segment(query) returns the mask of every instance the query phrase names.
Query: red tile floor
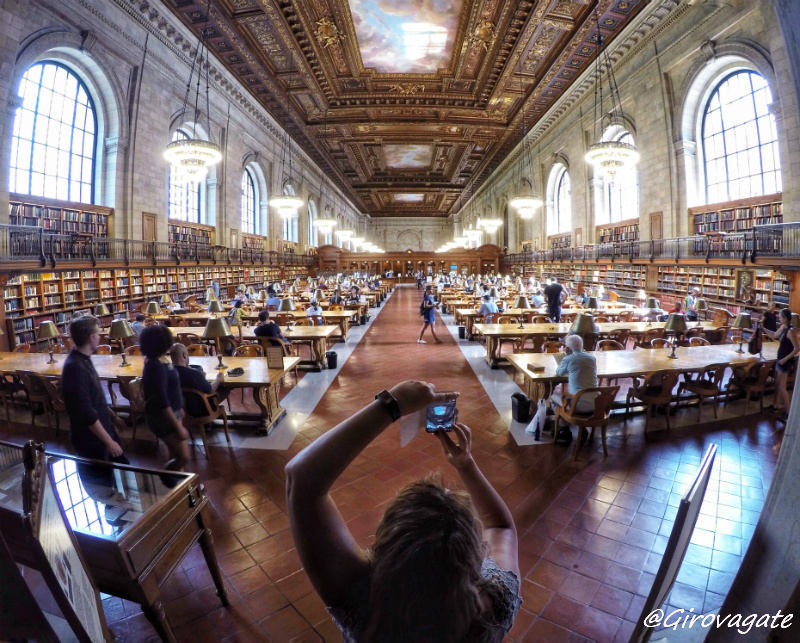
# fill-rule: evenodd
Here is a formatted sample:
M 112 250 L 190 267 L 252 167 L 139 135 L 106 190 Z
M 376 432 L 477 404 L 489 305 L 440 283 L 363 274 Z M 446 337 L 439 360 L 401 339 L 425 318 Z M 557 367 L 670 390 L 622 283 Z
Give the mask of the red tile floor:
M 288 527 L 284 496 L 284 465 L 293 455 L 344 418 L 401 379 L 416 378 L 434 382 L 440 390 L 459 390 L 460 417 L 473 429 L 475 459 L 512 510 L 518 527 L 523 604 L 507 640 L 533 643 L 626 642 L 657 570 L 679 499 L 708 443 L 719 444 L 717 461 L 697 529 L 669 604 L 699 612 L 719 607 L 752 534 L 773 471 L 778 439 L 773 418 L 752 416 L 742 421 L 709 423 L 645 440 L 640 436 L 609 440 L 609 456 L 604 459 L 597 440 L 574 461 L 571 447 L 518 447 L 447 329 L 439 329 L 444 344 L 417 344 L 420 294 L 414 289 L 396 290 L 287 451 L 212 448 L 213 465 L 198 453 L 190 467 L 199 473 L 211 500 L 212 527 L 219 560 L 228 585 L 231 607 L 221 608 L 199 549 L 192 550 L 162 590 L 167 614 L 179 642 L 287 642 L 341 641 L 341 637 L 302 570 Z M 398 430 L 394 426 L 366 449 L 337 483 L 333 496 L 356 538 L 367 547 L 386 503 L 404 484 L 431 471 L 443 471 L 447 481 L 456 483 L 437 442 L 424 434 L 400 450 Z M 107 596 L 103 602 L 110 627 L 128 643 L 158 640 L 138 606 Z M 37 428 L 15 423 L 0 425 L 0 438 L 19 442 L 32 436 L 54 447 L 67 448 L 63 430 L 58 439 L 39 416 Z M 135 441 L 123 442 L 134 463 L 157 466 L 166 459 L 163 447 L 156 453 L 142 426 Z M 18 416 L 27 423 L 27 411 Z

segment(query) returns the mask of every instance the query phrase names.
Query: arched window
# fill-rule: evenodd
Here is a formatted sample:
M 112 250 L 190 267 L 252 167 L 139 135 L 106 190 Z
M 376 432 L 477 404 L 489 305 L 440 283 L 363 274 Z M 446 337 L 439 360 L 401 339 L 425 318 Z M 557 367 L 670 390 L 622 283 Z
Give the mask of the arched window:
M 565 165 L 557 162 L 551 171 L 548 183 L 548 191 L 547 236 L 570 232 L 572 227 L 571 220 L 571 202 L 569 173 Z
M 257 194 L 254 179 L 249 169 L 245 169 L 242 177 L 241 190 L 241 229 L 243 233 L 256 234 L 257 207 Z
M 315 202 L 313 199 L 309 199 L 308 205 L 307 224 L 308 228 L 307 232 L 308 246 L 318 246 L 319 231 L 314 227 L 314 222 L 317 218 L 317 211 Z
M 596 225 L 611 224 L 622 221 L 639 218 L 639 177 L 636 165 L 621 169 L 616 173 L 613 182 L 603 177 L 603 183 L 602 204 L 598 198 L 596 212 Z M 634 145 L 634 139 L 630 133 L 620 127 L 608 129 L 602 140 L 613 141 Z M 595 198 L 599 194 L 595 192 Z
M 168 214 L 169 218 L 196 223 L 200 223 L 200 193 L 201 185 L 182 181 L 175 169 L 170 165 L 169 172 L 169 191 Z M 179 128 L 172 136 L 171 141 L 189 139 L 188 134 Z
M 287 219 L 283 219 L 282 228 L 282 236 L 284 240 L 297 243 L 298 239 L 298 215 L 296 212 L 295 215 Z
M 775 119 L 769 112 L 772 96 L 768 83 L 760 74 L 747 70 L 741 70 L 726 76 L 716 87 L 706 105 L 702 123 L 702 138 L 705 173 L 706 203 L 715 203 L 774 193 L 782 191 L 782 185 Z
M 23 75 L 18 92 L 24 102 L 15 115 L 12 140 L 9 189 L 13 192 L 94 204 L 94 173 L 97 125 L 94 105 L 86 88 L 79 78 L 63 65 L 50 61 L 33 64 Z

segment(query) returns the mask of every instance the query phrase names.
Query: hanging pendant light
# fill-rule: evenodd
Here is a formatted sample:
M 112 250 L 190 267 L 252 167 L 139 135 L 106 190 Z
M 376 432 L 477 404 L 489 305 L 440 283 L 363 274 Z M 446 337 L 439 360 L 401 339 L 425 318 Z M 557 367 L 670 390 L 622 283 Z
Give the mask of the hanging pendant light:
M 338 222 L 334 216 L 325 216 L 316 220 L 312 223 L 319 231 L 326 235 L 331 233 Z M 330 200 L 328 196 L 325 176 L 323 173 L 323 179 L 321 187 L 321 197 L 322 201 Z M 325 141 L 327 138 L 327 110 L 325 113 Z M 324 211 L 326 215 L 332 214 L 329 206 L 325 204 L 325 209 Z
M 296 195 L 293 183 L 292 150 L 292 144 L 287 132 L 285 143 L 282 150 L 281 175 L 287 175 L 287 177 L 283 184 L 282 194 L 271 198 L 269 201 L 270 206 L 274 207 L 279 215 L 283 219 L 290 219 L 297 216 L 297 211 L 305 202 Z M 288 175 L 286 173 L 286 166 L 287 146 L 288 148 Z
M 354 231 L 349 229 L 340 229 L 335 231 L 335 235 L 339 238 L 344 242 L 349 241 L 354 234 Z
M 184 136 L 170 142 L 165 148 L 164 157 L 174 169 L 180 180 L 186 183 L 198 183 L 206 178 L 210 167 L 214 166 L 222 160 L 222 154 L 219 146 L 211 140 L 203 140 L 197 133 L 197 123 L 193 122 L 190 134 L 182 129 Z M 194 115 L 201 114 L 201 85 L 205 83 L 206 117 L 206 131 L 210 139 L 211 135 L 210 115 L 209 82 L 210 58 L 206 38 L 209 32 L 210 0 L 208 0 L 206 10 L 206 22 L 200 33 L 199 42 L 192 61 L 181 113 L 185 115 L 190 112 L 188 108 L 191 86 L 196 73 L 197 73 L 194 106 Z M 205 77 L 202 71 L 205 67 Z
M 533 176 L 533 164 L 531 158 L 529 145 L 526 134 L 526 128 L 524 108 L 523 106 L 522 119 L 522 149 L 520 167 L 520 178 L 521 188 L 520 192 L 509 200 L 509 206 L 515 208 L 522 219 L 531 219 L 537 209 L 543 205 L 543 201 L 534 189 Z M 519 72 L 521 76 L 521 62 L 522 58 L 520 55 L 519 60 Z
M 619 129 L 626 130 L 618 88 L 614 76 L 612 63 L 600 27 L 599 15 L 595 6 L 595 18 L 597 26 L 596 42 L 599 50 L 595 60 L 596 73 L 595 82 L 594 127 L 594 143 L 590 145 L 584 159 L 598 169 L 610 182 L 614 182 L 617 172 L 635 165 L 639 160 L 639 153 L 635 145 L 612 140 L 604 141 L 603 134 L 608 128 L 614 126 Z M 602 73 L 602 66 L 605 67 L 608 80 L 608 100 L 604 96 Z

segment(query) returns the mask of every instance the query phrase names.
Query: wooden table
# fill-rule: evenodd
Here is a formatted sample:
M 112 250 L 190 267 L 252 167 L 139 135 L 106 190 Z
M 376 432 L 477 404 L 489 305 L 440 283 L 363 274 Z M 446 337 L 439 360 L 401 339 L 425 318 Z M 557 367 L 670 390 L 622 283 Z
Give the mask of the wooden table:
M 498 355 L 499 341 L 502 338 L 545 337 L 563 337 L 567 335 L 572 327 L 572 323 L 550 324 L 524 324 L 523 328 L 519 328 L 519 324 L 474 324 L 474 330 L 486 338 L 486 360 L 493 368 L 497 368 L 505 358 Z M 615 330 L 629 330 L 632 336 L 642 336 L 646 331 L 658 328 L 663 328 L 667 322 L 655 322 L 651 324 L 647 322 L 606 322 L 596 324 L 600 338 Z M 687 329 L 699 327 L 706 331 L 717 329 L 713 322 L 687 322 Z
M 318 372 L 327 367 L 327 343 L 339 327 L 331 325 L 316 326 L 296 325 L 291 327 L 282 326 L 281 330 L 286 333 L 290 342 L 294 344 L 306 344 L 310 346 L 310 360 L 300 360 L 299 365 L 308 367 L 312 370 Z M 242 339 L 251 341 L 256 339 L 254 327 L 243 328 Z
M 238 368 L 244 369 L 244 375 L 236 377 L 225 377 L 220 386 L 227 389 L 252 388 L 254 400 L 260 410 L 260 414 L 240 413 L 228 415 L 233 419 L 249 420 L 258 422 L 260 428 L 256 431 L 256 435 L 267 435 L 287 412 L 279 405 L 278 397 L 281 381 L 286 372 L 294 368 L 301 361 L 298 356 L 284 357 L 283 369 L 269 369 L 265 358 L 231 357 L 224 357 L 223 361 L 227 369 Z M 56 356 L 57 364 L 47 365 L 48 354 L 0 353 L 0 372 L 13 373 L 19 370 L 31 371 L 44 376 L 61 377 L 62 370 L 65 356 Z M 141 377 L 145 358 L 141 356 L 127 356 L 131 366 L 120 367 L 121 359 L 120 355 L 92 355 L 92 361 L 101 380 L 113 381 L 122 376 Z M 218 357 L 191 357 L 190 363 L 202 366 L 208 379 L 216 378 Z
M 643 349 L 619 351 L 594 351 L 589 353 L 596 358 L 598 378 L 626 378 L 661 370 L 693 371 L 715 363 L 728 363 L 732 365 L 760 358 L 746 353 L 738 354 L 738 345 L 729 344 L 689 347 L 678 347 L 675 352 L 679 359 L 670 359 L 671 349 Z M 552 354 L 538 353 L 520 353 L 506 356 L 510 364 L 524 375 L 527 395 L 534 401 L 548 397 L 553 385 L 567 381 L 567 377 L 559 377 L 556 373 L 557 363 Z M 763 343 L 763 355 L 766 361 L 771 362 L 776 361 L 778 343 Z M 534 372 L 529 369 L 528 365 L 544 367 L 544 371 Z

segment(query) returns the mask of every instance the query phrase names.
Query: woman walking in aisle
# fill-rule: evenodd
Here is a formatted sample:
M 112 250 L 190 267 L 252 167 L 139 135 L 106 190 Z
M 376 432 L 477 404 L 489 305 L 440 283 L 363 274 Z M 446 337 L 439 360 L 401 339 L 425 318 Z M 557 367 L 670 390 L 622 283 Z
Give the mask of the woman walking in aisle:
M 435 329 L 435 311 L 438 306 L 435 302 L 433 296 L 433 286 L 428 284 L 425 288 L 424 298 L 421 307 L 421 313 L 423 317 L 423 325 L 417 343 L 423 344 L 426 343 L 423 339 L 424 332 L 429 327 L 436 343 L 444 343 L 436 334 Z

